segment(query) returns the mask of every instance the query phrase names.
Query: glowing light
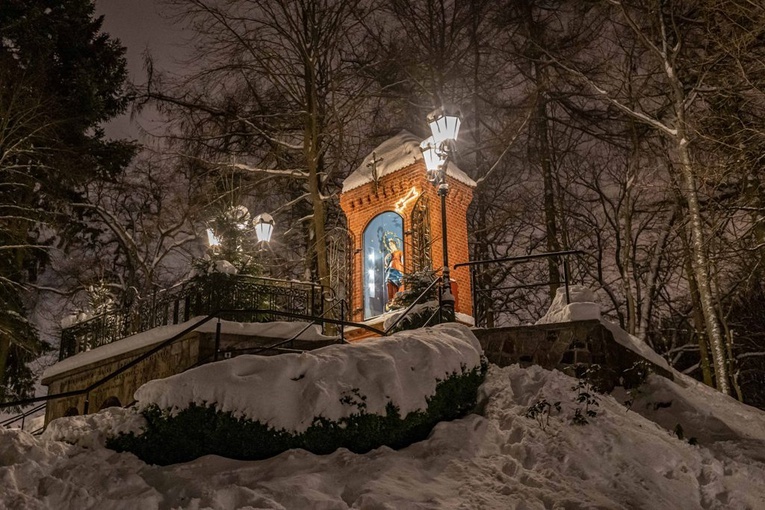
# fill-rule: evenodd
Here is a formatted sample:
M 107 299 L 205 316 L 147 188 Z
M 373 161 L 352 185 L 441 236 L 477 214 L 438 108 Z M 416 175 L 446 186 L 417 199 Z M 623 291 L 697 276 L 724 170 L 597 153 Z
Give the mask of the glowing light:
M 419 196 L 419 192 L 416 187 L 412 187 L 405 197 L 397 201 L 395 208 L 396 212 L 400 213 L 407 207 L 410 202 L 414 200 Z
M 214 231 L 210 228 L 208 228 L 207 231 L 208 245 L 211 247 L 216 247 L 220 245 L 220 241 L 218 237 L 215 236 Z
M 456 141 L 460 130 L 461 120 L 459 113 L 450 111 L 444 108 L 439 108 L 428 115 L 427 121 L 432 132 L 435 146 L 439 146 L 443 141 Z
M 267 213 L 262 213 L 256 217 L 254 221 L 253 221 L 257 238 L 259 242 L 269 242 L 273 231 L 274 223 L 273 217 Z

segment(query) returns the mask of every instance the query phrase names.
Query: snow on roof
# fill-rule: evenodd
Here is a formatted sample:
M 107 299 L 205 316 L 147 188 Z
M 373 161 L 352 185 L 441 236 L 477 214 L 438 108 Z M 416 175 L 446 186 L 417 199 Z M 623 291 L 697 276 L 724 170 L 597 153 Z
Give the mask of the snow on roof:
M 160 343 L 172 337 L 203 318 L 195 317 L 181 324 L 158 327 L 72 356 L 47 368 L 42 375 L 43 382 L 47 379 L 78 368 L 116 356 Z M 305 327 L 307 323 L 277 321 L 265 323 L 243 323 L 221 320 L 222 333 L 226 334 L 254 336 L 278 339 L 287 339 L 291 338 Z M 301 340 L 328 340 L 335 337 L 328 337 L 321 334 L 317 326 L 311 326 L 298 337 Z M 211 320 L 195 330 L 199 332 L 210 333 L 215 333 L 215 321 Z
M 375 166 L 378 179 L 409 166 L 423 158 L 419 147 L 422 140 L 406 130 L 402 130 L 398 134 L 382 143 L 366 156 L 359 167 L 344 180 L 342 191 L 344 193 L 373 181 L 373 170 Z M 476 183 L 455 165 L 450 162 L 447 167 L 447 175 L 471 187 L 475 187 Z M 372 165 L 373 157 L 377 163 Z
M 303 432 L 313 424 L 315 418 L 322 417 L 335 421 L 359 411 L 355 405 L 343 404 L 340 399 L 365 397 L 366 412 L 385 416 L 387 403 L 391 402 L 398 407 L 402 417 L 411 412 L 427 409 L 427 398 L 435 394 L 437 382 L 461 371 L 463 366 L 470 370 L 480 364 L 482 351 L 480 343 L 466 326 L 452 323 L 410 331 L 357 343 L 332 345 L 304 353 L 269 356 L 244 355 L 228 360 L 198 367 L 165 379 L 149 381 L 134 393 L 140 410 L 154 403 L 162 409 L 173 411 L 187 408 L 191 403 L 214 405 L 221 411 L 259 421 L 276 429 Z

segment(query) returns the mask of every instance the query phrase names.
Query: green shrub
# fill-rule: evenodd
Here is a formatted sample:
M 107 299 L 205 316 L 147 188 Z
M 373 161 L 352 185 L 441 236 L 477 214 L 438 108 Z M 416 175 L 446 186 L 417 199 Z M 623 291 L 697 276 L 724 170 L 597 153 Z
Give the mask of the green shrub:
M 488 363 L 483 359 L 481 365 L 469 370 L 463 366 L 460 373 L 455 373 L 438 382 L 435 394 L 428 399 L 427 410 L 411 412 L 402 418 L 397 407 L 389 401 L 384 415 L 366 413 L 365 397 L 356 390 L 341 399 L 342 404 L 354 406 L 359 411 L 336 422 L 320 417 L 315 418 L 311 426 L 303 433 L 276 430 L 255 420 L 234 417 L 232 413 L 219 411 L 213 406 L 193 404 L 173 415 L 153 405 L 142 411 L 148 423 L 142 434 L 122 434 L 107 440 L 107 446 L 119 452 L 129 451 L 148 463 L 163 465 L 189 461 L 204 455 L 213 454 L 240 460 L 254 460 L 268 458 L 292 448 L 301 448 L 317 454 L 328 454 L 342 447 L 357 453 L 364 453 L 383 445 L 393 448 L 401 448 L 426 438 L 437 422 L 456 419 L 469 413 L 476 405 L 478 387 L 483 382 Z

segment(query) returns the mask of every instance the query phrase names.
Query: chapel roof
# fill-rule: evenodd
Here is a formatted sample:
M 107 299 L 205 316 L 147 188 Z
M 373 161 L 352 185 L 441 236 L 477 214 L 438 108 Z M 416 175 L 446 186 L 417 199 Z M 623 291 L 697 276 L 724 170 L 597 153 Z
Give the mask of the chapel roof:
M 395 172 L 423 159 L 419 146 L 422 139 L 406 130 L 402 130 L 396 135 L 380 144 L 366 156 L 359 167 L 344 180 L 342 191 L 344 193 L 373 181 L 373 168 L 371 164 L 374 154 L 378 179 L 384 176 Z M 477 183 L 450 161 L 447 167 L 447 175 L 471 187 L 475 187 Z

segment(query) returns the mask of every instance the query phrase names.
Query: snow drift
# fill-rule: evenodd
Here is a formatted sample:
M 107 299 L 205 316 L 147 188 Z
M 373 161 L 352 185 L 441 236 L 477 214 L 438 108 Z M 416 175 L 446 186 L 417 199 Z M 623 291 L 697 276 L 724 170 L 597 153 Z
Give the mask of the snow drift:
M 335 422 L 358 410 L 353 406 L 343 405 L 340 400 L 355 393 L 365 396 L 366 413 L 384 415 L 388 402 L 398 407 L 401 416 L 427 408 L 427 398 L 434 395 L 438 381 L 480 366 L 482 350 L 477 339 L 467 327 L 457 324 L 443 324 L 432 328 L 401 332 L 391 336 L 347 345 L 334 345 L 299 354 L 286 354 L 272 357 L 242 356 L 214 364 L 205 365 L 165 379 L 152 381 L 139 388 L 135 395 L 140 410 L 152 405 L 174 412 L 186 408 L 191 404 L 213 406 L 219 411 L 232 413 L 234 417 L 254 420 L 278 430 L 304 432 L 319 416 Z

